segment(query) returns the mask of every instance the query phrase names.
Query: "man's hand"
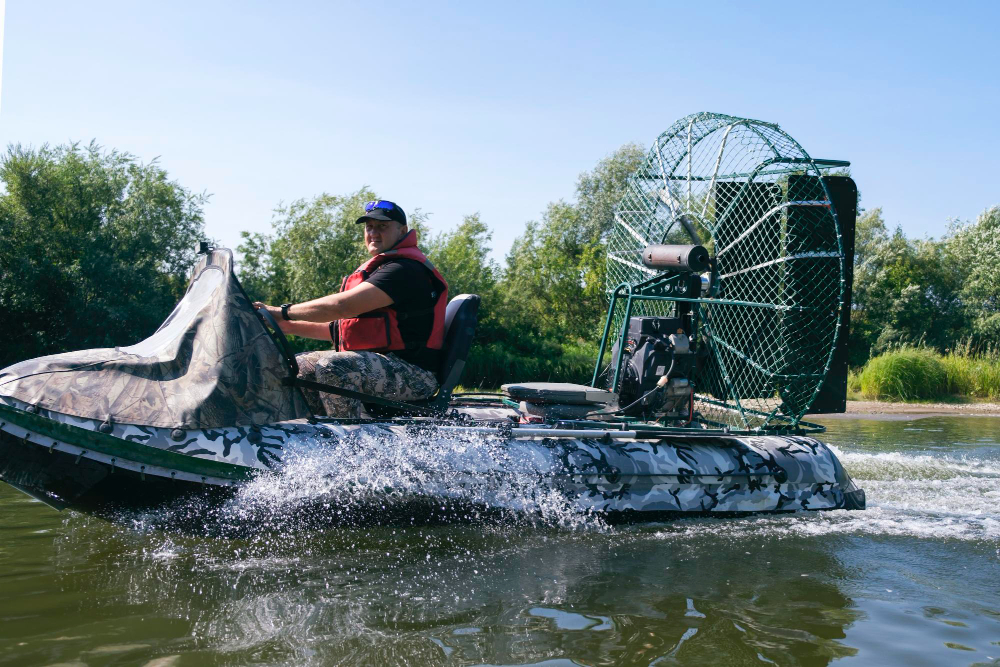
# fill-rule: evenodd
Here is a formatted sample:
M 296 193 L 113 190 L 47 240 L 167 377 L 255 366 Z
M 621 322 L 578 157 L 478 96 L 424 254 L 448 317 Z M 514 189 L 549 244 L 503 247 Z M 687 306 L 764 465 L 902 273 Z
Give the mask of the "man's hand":
M 271 306 L 258 301 L 259 302 L 253 302 L 253 308 L 258 309 L 263 308 L 273 317 L 282 331 L 286 333 L 291 333 L 289 330 L 290 321 L 285 320 L 282 315 L 281 308 L 276 306 Z

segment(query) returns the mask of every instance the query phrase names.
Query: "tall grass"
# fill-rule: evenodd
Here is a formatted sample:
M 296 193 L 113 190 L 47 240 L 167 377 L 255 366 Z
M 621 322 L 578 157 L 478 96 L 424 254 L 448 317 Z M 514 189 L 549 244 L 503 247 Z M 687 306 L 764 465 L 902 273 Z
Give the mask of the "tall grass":
M 847 386 L 847 400 L 862 400 L 864 397 L 861 392 L 861 388 L 860 379 L 861 369 L 850 368 L 848 371 Z
M 941 358 L 945 368 L 949 393 L 984 398 L 1000 398 L 1000 348 L 991 348 L 980 354 L 971 354 L 967 346 L 962 346 Z
M 990 349 L 984 353 L 974 353 L 965 345 L 944 355 L 926 348 L 901 347 L 871 359 L 860 371 L 849 378 L 849 391 L 858 391 L 863 398 L 877 400 L 916 400 L 939 399 L 957 395 L 965 397 L 995 399 L 1000 397 L 1000 351 Z
M 939 355 L 930 350 L 908 347 L 895 350 L 869 360 L 861 372 L 859 380 L 862 395 L 870 399 L 900 399 L 907 400 L 936 398 L 945 393 L 947 388 L 947 374 Z

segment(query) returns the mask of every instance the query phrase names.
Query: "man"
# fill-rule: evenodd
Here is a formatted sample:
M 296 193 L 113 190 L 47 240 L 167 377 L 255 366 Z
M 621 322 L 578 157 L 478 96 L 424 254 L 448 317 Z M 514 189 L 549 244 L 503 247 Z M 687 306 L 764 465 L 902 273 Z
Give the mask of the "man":
M 371 258 L 343 280 L 340 292 L 303 303 L 267 306 L 258 302 L 254 306 L 267 308 L 285 333 L 333 342 L 335 350 L 297 354 L 301 378 L 399 401 L 429 398 L 438 388 L 436 374 L 440 362 L 448 284 L 417 247 L 416 230 L 408 230 L 405 211 L 389 200 L 367 202 L 364 214 L 355 222 L 364 224 L 364 243 Z M 314 413 L 343 418 L 360 418 L 361 401 L 326 392 L 321 393 L 305 390 L 305 395 Z

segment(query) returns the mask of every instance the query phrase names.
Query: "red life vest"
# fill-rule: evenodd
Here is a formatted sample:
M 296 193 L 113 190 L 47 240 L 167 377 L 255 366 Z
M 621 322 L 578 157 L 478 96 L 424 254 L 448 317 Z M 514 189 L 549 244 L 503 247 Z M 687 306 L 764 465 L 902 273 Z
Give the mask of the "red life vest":
M 393 248 L 372 257 L 343 279 L 341 289 L 342 293 L 364 282 L 378 266 L 393 259 L 402 258 L 418 261 L 432 274 L 432 296 L 437 297 L 432 308 L 433 323 L 430 335 L 426 340 L 404 340 L 399 329 L 399 316 L 392 306 L 380 308 L 362 314 L 356 317 L 338 320 L 335 330 L 335 346 L 338 351 L 373 351 L 380 352 L 420 348 L 441 349 L 443 345 L 445 315 L 448 298 L 448 286 L 443 277 L 418 248 L 416 230 L 410 230 Z M 404 313 L 405 317 L 416 313 Z

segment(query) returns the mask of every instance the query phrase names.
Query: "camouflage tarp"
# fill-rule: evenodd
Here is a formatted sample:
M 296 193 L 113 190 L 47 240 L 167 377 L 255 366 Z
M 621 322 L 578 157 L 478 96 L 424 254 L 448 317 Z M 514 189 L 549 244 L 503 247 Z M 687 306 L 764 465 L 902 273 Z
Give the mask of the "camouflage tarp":
M 186 294 L 160 328 L 147 339 L 130 347 L 95 349 L 47 356 L 19 363 L 0 371 L 0 393 L 58 413 L 119 423 L 174 428 L 214 428 L 269 423 L 311 416 L 300 390 L 281 384 L 288 373 L 280 352 L 266 332 L 232 271 L 232 252 L 220 248 L 203 257 L 195 267 Z

